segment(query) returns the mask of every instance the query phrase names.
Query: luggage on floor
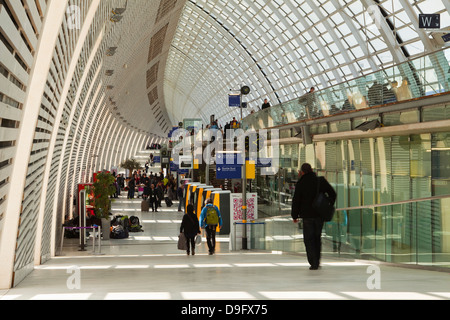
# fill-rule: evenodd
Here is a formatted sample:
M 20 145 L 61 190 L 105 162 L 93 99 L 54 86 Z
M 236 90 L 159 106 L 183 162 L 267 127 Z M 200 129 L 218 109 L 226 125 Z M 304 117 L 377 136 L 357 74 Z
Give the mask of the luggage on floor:
M 144 212 L 149 212 L 149 201 L 147 200 L 142 200 L 141 205 L 141 211 Z
M 142 197 L 144 192 L 144 187 L 138 187 L 138 197 Z
M 130 225 L 129 230 L 131 232 L 143 232 L 142 225 L 140 225 L 140 221 L 138 217 L 136 216 L 131 216 L 129 220 L 130 221 Z
M 121 224 L 113 226 L 111 231 L 110 238 L 115 239 L 122 239 L 130 237 L 128 232 Z
M 118 215 L 114 217 L 111 222 L 111 226 L 115 226 L 120 225 L 122 226 L 124 230 L 128 232 L 130 223 L 129 221 L 129 217 L 125 215 L 126 216 L 120 215 Z
M 166 202 L 167 207 L 171 207 L 173 204 L 172 200 L 168 197 L 163 198 L 165 199 L 165 204 Z
M 115 239 L 121 239 L 128 238 L 129 236 L 129 225 L 130 225 L 128 216 L 118 215 L 113 218 L 111 222 L 112 229 L 111 227 L 111 229 L 110 238 Z

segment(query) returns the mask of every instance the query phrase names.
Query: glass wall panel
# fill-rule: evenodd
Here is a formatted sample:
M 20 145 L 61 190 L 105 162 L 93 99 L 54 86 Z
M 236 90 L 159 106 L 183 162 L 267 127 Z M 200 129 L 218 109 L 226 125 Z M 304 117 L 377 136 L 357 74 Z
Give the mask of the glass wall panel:
M 296 183 L 298 179 L 298 171 L 304 162 L 310 163 L 318 175 L 326 177 L 337 191 L 336 208 L 351 207 L 385 203 L 450 194 L 450 138 L 450 133 L 437 133 L 406 136 L 399 136 L 336 141 L 318 142 L 309 145 L 297 144 L 281 145 L 280 150 L 280 170 L 276 176 L 261 176 L 258 168 L 256 179 L 252 184 L 259 194 L 260 203 L 268 215 L 279 215 L 281 210 L 289 210 Z
M 360 156 L 360 144 L 359 140 L 351 140 L 348 142 L 349 172 L 349 206 L 352 207 L 361 205 L 361 179 Z
M 266 214 L 276 216 L 265 227 L 265 249 L 272 250 L 302 252 L 304 248 L 302 237 L 302 222 L 295 226 L 289 217 L 292 197 L 298 177 L 297 172 L 302 163 L 309 162 L 318 174 L 326 177 L 337 191 L 336 214 L 334 220 L 324 225 L 324 250 L 331 253 L 398 263 L 450 266 L 450 198 L 435 200 L 424 200 L 417 202 L 412 199 L 425 198 L 440 195 L 450 195 L 450 170 L 448 166 L 450 162 L 450 134 L 444 133 L 415 135 L 321 142 L 305 146 L 301 144 L 286 145 L 279 149 L 283 159 L 282 167 L 276 176 L 257 176 L 255 184 L 260 192 L 259 197 Z M 357 206 L 366 206 L 361 209 L 350 209 Z M 382 204 L 390 202 L 403 202 L 398 204 Z
M 449 167 L 450 159 L 450 133 L 437 133 L 432 135 L 431 149 L 426 151 L 431 152 L 431 175 L 433 187 L 433 195 L 441 195 L 450 194 L 450 165 Z

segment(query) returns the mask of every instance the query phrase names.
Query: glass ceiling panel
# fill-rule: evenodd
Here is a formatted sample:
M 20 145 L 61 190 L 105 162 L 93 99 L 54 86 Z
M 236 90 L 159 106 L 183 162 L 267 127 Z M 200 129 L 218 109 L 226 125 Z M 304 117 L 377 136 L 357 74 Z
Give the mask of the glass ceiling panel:
M 174 123 L 189 115 L 185 111 L 200 110 L 205 119 L 209 113 L 221 114 L 226 120 L 239 115 L 239 110 L 227 107 L 227 96 L 230 90 L 238 90 L 242 84 L 250 85 L 252 92 L 247 98 L 251 110 L 258 110 L 264 98 L 268 98 L 273 105 L 285 102 L 302 93 L 305 87 L 315 86 L 321 89 L 337 81 L 350 80 L 353 76 L 374 72 L 387 65 L 397 64 L 407 59 L 423 54 L 428 49 L 429 43 L 423 43 L 408 14 L 430 13 L 430 8 L 441 15 L 441 25 L 450 26 L 450 17 L 442 0 L 380 0 L 379 5 L 381 20 L 377 25 L 362 0 L 236 0 L 232 1 L 218 0 L 188 0 L 182 14 L 170 51 L 165 73 L 166 81 L 171 83 L 173 88 L 165 90 L 167 101 L 185 101 L 187 108 L 181 106 L 171 107 L 181 112 L 171 115 Z M 403 7 L 407 3 L 412 10 L 408 12 Z M 387 17 L 383 17 L 382 10 Z

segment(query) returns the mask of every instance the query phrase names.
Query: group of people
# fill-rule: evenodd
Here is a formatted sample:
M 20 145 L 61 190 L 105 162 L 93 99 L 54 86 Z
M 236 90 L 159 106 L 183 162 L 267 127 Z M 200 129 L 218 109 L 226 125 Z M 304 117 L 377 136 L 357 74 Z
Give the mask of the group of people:
M 136 187 L 143 184 L 144 188 L 142 196 L 143 200 L 148 200 L 153 212 L 158 212 L 157 208 L 161 207 L 161 202 L 164 198 L 168 198 L 172 200 L 179 199 L 178 211 L 182 213 L 182 206 L 184 194 L 184 186 L 182 183 L 177 189 L 177 183 L 173 175 L 164 176 L 162 172 L 158 175 L 151 173 L 148 177 L 145 172 L 138 170 L 133 173 L 127 185 L 128 189 L 128 199 L 133 199 Z M 207 243 L 210 255 L 215 254 L 216 242 L 216 229 L 222 227 L 223 223 L 220 211 L 213 203 L 211 199 L 207 199 L 200 215 L 200 222 L 194 211 L 192 203 L 188 205 L 180 227 L 180 233 L 185 233 L 187 244 L 187 254 L 195 255 L 195 236 L 202 233 L 200 229 L 204 229 L 206 232 Z M 118 186 L 119 193 L 120 195 L 120 189 L 124 189 L 125 183 L 125 179 L 121 173 L 116 178 L 116 182 Z
M 321 235 L 324 221 L 313 206 L 313 202 L 318 192 L 323 192 L 327 194 L 331 202 L 334 203 L 336 199 L 336 192 L 326 179 L 315 174 L 310 164 L 304 162 L 299 172 L 299 179 L 296 185 L 292 203 L 291 215 L 294 223 L 298 223 L 299 218 L 303 220 L 303 228 L 304 242 L 307 255 L 307 259 L 310 265 L 310 270 L 316 270 L 320 268 L 321 250 Z M 208 249 L 211 256 L 215 253 L 216 243 L 216 229 L 222 227 L 223 223 L 220 211 L 213 203 L 210 198 L 206 200 L 205 205 L 200 214 L 199 220 L 192 204 L 188 205 L 180 227 L 180 233 L 184 233 L 186 238 L 187 250 L 187 255 L 195 255 L 195 237 L 201 233 L 201 228 L 206 231 Z M 144 186 L 143 199 L 148 199 L 152 207 L 152 211 L 157 212 L 157 208 L 161 206 L 161 201 L 165 195 L 180 199 L 178 211 L 182 211 L 181 208 L 183 201 L 183 184 L 176 188 L 177 184 L 173 176 L 164 177 L 162 173 L 154 176 L 152 172 L 149 176 L 136 170 L 132 176 L 128 183 L 128 198 L 132 200 L 136 185 L 142 183 Z M 118 174 L 116 181 L 119 186 L 123 188 L 125 179 L 122 174 Z M 317 187 L 320 180 L 320 188 Z
M 384 104 L 412 99 L 413 97 L 408 81 L 408 78 L 403 78 L 400 87 L 397 81 L 391 81 L 389 90 L 388 84 L 382 84 L 375 81 L 368 89 L 367 96 L 365 96 L 358 91 L 348 94 L 347 93 L 347 98 L 341 108 L 343 110 L 348 110 L 359 109 Z M 316 117 L 323 116 L 323 111 L 317 98 L 315 92 L 315 87 L 311 87 L 306 93 L 299 98 L 298 103 L 307 107 L 306 108 L 307 116 L 311 118 Z M 272 107 L 266 98 L 264 102 L 261 107 L 261 111 Z M 340 110 L 334 103 L 330 108 L 332 113 Z
M 167 198 L 171 201 L 177 199 L 177 191 L 176 189 L 177 183 L 173 175 L 164 176 L 163 172 L 154 175 L 151 171 L 149 176 L 144 172 L 138 171 L 133 172 L 133 173 L 127 184 L 128 190 L 127 199 L 134 199 L 137 188 L 143 188 L 142 195 L 143 200 L 148 200 L 152 208 L 152 211 L 157 212 L 158 207 L 161 207 L 161 203 L 163 199 Z
M 303 236 L 308 261 L 310 265 L 310 270 L 317 270 L 320 268 L 321 252 L 322 243 L 321 242 L 322 231 L 324 224 L 324 220 L 320 215 L 313 205 L 314 200 L 319 192 L 323 193 L 327 195 L 330 203 L 334 204 L 336 200 L 336 193 L 334 189 L 324 177 L 318 177 L 309 163 L 304 163 L 299 172 L 299 179 L 296 185 L 294 195 L 292 201 L 291 215 L 294 223 L 298 223 L 301 218 L 303 221 Z M 205 205 L 200 214 L 200 219 L 198 219 L 192 204 L 188 205 L 180 227 L 180 232 L 185 234 L 187 245 L 187 255 L 191 254 L 195 255 L 195 237 L 201 233 L 201 228 L 206 230 L 209 253 L 211 255 L 215 253 L 216 240 L 215 242 L 217 226 L 222 227 L 222 218 L 219 209 L 214 205 L 212 199 L 207 199 Z

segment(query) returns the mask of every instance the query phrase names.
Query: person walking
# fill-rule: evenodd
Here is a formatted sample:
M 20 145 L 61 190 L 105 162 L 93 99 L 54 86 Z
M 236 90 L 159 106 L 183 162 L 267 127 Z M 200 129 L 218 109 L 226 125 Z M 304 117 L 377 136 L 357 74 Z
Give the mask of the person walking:
M 336 193 L 333 188 L 324 177 L 319 177 L 314 173 L 310 164 L 304 162 L 299 173 L 300 177 L 296 185 L 292 203 L 291 215 L 294 223 L 298 223 L 300 217 L 303 221 L 303 235 L 308 261 L 310 265 L 310 270 L 316 270 L 320 267 L 321 251 L 321 235 L 324 221 L 319 215 L 313 207 L 312 204 L 317 194 L 317 184 L 320 178 L 320 191 L 325 192 L 334 204 L 336 197 Z
M 150 188 L 149 197 L 148 197 L 150 205 L 152 209 L 152 212 L 158 212 L 157 207 L 158 209 L 158 202 L 157 191 L 155 188 L 154 184 L 151 184 Z
M 177 196 L 179 201 L 178 208 L 178 212 L 182 212 L 181 208 L 184 206 L 184 183 L 183 183 L 178 187 L 177 192 Z
M 213 205 L 213 201 L 210 198 L 206 200 L 206 206 L 202 209 L 200 217 L 201 224 L 201 228 L 206 230 L 207 238 L 207 243 L 210 255 L 213 255 L 215 253 L 216 239 L 215 240 L 217 225 L 220 229 L 223 223 L 221 215 L 219 210 L 217 206 Z
M 158 207 L 162 207 L 161 201 L 164 199 L 164 195 L 163 182 L 161 181 L 160 180 L 157 184 L 156 189 L 155 187 L 157 197 Z
M 135 190 L 136 184 L 134 177 L 132 177 L 128 183 L 128 194 L 127 199 L 134 199 Z
M 183 217 L 182 222 L 180 228 L 180 233 L 184 233 L 186 239 L 187 251 L 187 255 L 190 255 L 190 252 L 192 252 L 192 255 L 195 255 L 195 236 L 201 233 L 197 216 L 194 212 L 194 206 L 191 204 L 186 207 L 187 211 Z

